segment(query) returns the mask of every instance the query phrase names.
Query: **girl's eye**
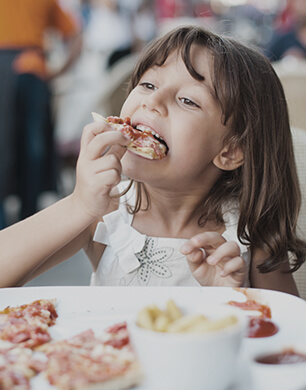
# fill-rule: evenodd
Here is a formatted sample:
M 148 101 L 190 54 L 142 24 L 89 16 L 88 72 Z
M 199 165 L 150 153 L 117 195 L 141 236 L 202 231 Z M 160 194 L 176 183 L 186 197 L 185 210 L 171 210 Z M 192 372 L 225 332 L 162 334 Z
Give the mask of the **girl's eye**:
M 200 106 L 191 100 L 187 98 L 180 98 L 179 100 L 185 105 L 193 107 L 197 107 L 200 108 Z
M 157 88 L 152 84 L 147 82 L 143 82 L 139 84 L 141 85 L 139 86 L 141 86 L 148 90 L 154 90 Z

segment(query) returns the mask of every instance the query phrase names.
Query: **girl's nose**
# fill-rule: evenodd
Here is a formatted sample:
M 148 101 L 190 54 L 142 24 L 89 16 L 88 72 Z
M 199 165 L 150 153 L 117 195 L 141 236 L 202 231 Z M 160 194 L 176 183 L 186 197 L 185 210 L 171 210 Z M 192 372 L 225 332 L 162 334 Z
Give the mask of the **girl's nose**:
M 151 110 L 149 111 L 154 111 L 159 114 L 163 116 L 167 115 L 168 110 L 167 107 L 167 101 L 166 96 L 158 91 L 156 91 L 151 94 L 145 97 L 142 103 L 142 107 Z

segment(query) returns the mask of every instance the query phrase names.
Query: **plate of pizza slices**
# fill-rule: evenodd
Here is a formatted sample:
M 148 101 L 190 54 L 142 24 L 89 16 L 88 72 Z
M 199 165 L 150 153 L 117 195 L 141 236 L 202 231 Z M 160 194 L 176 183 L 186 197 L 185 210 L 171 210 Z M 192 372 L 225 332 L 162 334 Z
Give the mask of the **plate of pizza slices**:
M 142 308 L 150 304 L 163 305 L 170 299 L 184 312 L 192 309 L 199 312 L 208 304 L 229 305 L 239 309 L 248 319 L 248 330 L 241 347 L 236 375 L 232 390 L 261 390 L 254 387 L 250 371 L 251 362 L 263 351 L 273 350 L 294 345 L 305 338 L 306 312 L 306 301 L 291 295 L 274 291 L 245 288 L 235 289 L 227 287 L 92 287 L 77 286 L 60 287 L 29 287 L 0 289 L 0 389 L 37 390 L 61 389 L 66 390 L 114 390 L 129 389 L 146 390 L 150 388 L 143 378 L 141 364 L 134 352 L 130 342 L 128 325 Z

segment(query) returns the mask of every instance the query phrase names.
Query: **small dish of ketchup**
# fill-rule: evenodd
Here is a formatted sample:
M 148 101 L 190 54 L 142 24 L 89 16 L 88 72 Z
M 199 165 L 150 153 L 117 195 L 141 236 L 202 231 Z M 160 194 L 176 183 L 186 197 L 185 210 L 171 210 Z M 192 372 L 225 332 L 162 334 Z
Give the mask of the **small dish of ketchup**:
M 270 337 L 274 335 L 278 332 L 279 328 L 271 319 L 271 308 L 251 299 L 247 299 L 247 300 L 243 302 L 230 301 L 228 304 L 243 310 L 246 312 L 256 312 L 260 315 L 256 316 L 250 316 L 248 328 L 247 337 L 252 338 L 261 338 Z
M 256 355 L 251 363 L 251 370 L 254 390 L 269 390 L 273 389 L 282 390 L 302 390 L 306 389 L 306 345 L 300 343 L 296 343 L 289 346 L 285 346 L 281 348 L 268 349 Z
M 286 348 L 280 352 L 268 354 L 263 355 L 256 358 L 256 362 L 263 364 L 287 364 L 306 363 L 306 354 L 296 351 L 292 348 Z M 306 373 L 305 371 L 305 375 L 306 377 Z

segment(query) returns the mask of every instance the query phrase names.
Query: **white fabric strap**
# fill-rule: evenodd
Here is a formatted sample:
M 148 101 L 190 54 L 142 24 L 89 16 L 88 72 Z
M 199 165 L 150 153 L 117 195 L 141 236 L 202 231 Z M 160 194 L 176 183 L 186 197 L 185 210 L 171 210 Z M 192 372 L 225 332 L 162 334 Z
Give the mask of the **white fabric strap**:
M 93 240 L 102 244 L 111 246 L 114 252 L 119 257 L 119 264 L 126 273 L 132 272 L 140 266 L 140 263 L 136 255 L 138 253 L 143 249 L 146 241 L 146 235 L 140 233 L 126 223 L 119 209 L 113 212 L 103 217 L 104 222 L 99 222 Z
M 109 246 L 110 244 L 110 242 L 108 238 L 108 234 L 106 226 L 104 222 L 99 222 L 97 226 L 94 234 L 93 241 Z

